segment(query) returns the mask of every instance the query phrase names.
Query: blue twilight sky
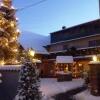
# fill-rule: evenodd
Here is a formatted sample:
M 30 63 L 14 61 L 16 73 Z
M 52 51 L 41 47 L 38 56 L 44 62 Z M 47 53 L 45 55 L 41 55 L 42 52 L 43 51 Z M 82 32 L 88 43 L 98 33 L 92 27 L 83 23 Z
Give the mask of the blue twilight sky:
M 61 29 L 62 26 L 64 26 L 68 27 L 82 23 L 96 19 L 100 18 L 99 17 L 99 6 L 98 1 L 100 0 L 48 0 L 36 6 L 26 9 L 22 11 L 17 12 L 17 16 L 19 19 L 19 26 L 21 30 L 21 31 L 25 30 L 34 32 L 40 34 L 44 35 L 48 35 L 50 33 Z M 36 2 L 37 2 L 42 0 L 13 0 L 14 6 L 17 8 L 21 8 Z

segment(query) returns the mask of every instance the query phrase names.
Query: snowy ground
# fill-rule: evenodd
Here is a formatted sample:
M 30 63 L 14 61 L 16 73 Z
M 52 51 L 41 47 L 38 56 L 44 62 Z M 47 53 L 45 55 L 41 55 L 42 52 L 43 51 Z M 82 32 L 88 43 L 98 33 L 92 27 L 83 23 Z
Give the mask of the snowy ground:
M 66 92 L 66 91 L 79 87 L 83 85 L 84 81 L 83 79 L 73 79 L 72 81 L 58 82 L 57 83 L 57 79 L 53 78 L 43 78 L 45 79 L 41 79 L 41 83 L 40 90 L 43 92 L 41 93 L 45 96 L 43 97 L 44 99 L 42 100 L 52 100 L 51 97 L 57 94 Z
M 75 96 L 76 100 L 100 100 L 100 96 L 95 96 L 91 95 L 89 90 L 87 90 L 83 92 L 78 94 Z

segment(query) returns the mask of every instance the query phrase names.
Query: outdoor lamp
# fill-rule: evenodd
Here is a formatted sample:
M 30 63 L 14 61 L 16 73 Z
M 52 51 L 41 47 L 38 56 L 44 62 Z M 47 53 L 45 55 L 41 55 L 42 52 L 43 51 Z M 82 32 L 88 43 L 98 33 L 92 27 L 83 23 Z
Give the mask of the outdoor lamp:
M 35 53 L 36 52 L 32 49 L 28 49 L 30 50 L 28 52 L 29 56 L 34 57 Z

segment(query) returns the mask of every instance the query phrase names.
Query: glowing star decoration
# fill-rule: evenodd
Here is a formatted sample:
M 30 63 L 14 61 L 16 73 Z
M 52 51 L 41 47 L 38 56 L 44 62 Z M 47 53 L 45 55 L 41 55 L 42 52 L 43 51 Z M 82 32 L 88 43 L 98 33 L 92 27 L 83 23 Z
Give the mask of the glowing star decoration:
M 92 58 L 92 59 L 94 62 L 98 61 L 97 56 L 94 55 Z

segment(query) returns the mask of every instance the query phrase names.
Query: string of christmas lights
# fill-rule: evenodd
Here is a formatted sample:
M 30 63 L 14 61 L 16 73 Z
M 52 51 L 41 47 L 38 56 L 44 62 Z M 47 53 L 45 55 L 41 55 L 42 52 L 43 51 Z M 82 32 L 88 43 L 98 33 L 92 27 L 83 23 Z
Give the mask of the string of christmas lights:
M 0 5 L 0 63 L 1 65 L 6 64 L 16 64 L 17 61 L 18 63 L 18 59 L 19 49 L 20 45 L 17 40 L 19 36 L 20 32 L 17 26 L 17 20 L 18 20 L 15 16 L 16 10 L 12 5 L 12 0 L 2 0 Z

